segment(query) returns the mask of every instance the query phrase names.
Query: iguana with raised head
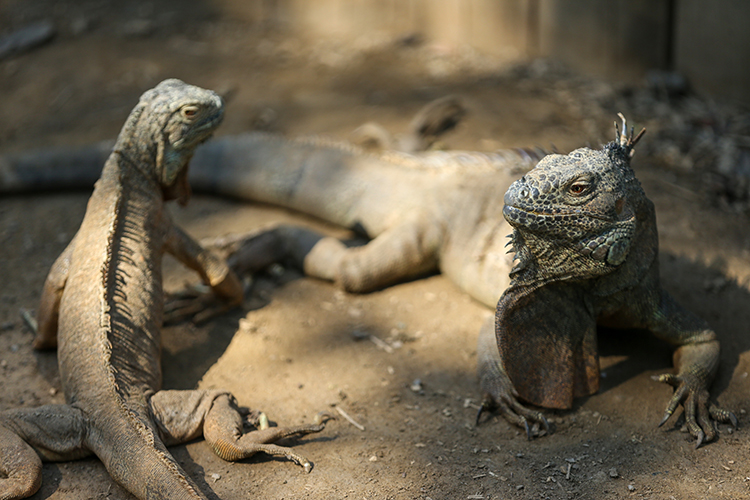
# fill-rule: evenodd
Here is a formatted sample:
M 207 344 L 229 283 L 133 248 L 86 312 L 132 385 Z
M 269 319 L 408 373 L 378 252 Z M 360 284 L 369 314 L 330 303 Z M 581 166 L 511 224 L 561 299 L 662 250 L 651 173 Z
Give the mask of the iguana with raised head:
M 659 285 L 658 240 L 654 206 L 646 196 L 629 163 L 639 136 L 628 135 L 626 122 L 621 114 L 623 131 L 616 134 L 616 140 L 599 150 L 582 148 L 565 155 L 548 155 L 533 169 L 511 185 L 504 196 L 503 216 L 514 227 L 511 239 L 516 264 L 510 272 L 511 282 L 497 304 L 494 329 L 486 328 L 480 333 L 479 380 L 485 395 L 484 408 L 497 406 L 508 419 L 529 429 L 528 420 L 548 426 L 541 413 L 523 408 L 518 399 L 546 408 L 571 409 L 573 398 L 596 393 L 600 385 L 596 337 L 596 325 L 620 328 L 645 329 L 678 347 L 673 357 L 677 373 L 654 377 L 676 388 L 659 425 L 663 425 L 681 403 L 684 407 L 687 426 L 697 446 L 716 437 L 712 420 L 737 424 L 735 415 L 710 403 L 708 390 L 719 364 L 719 342 L 707 323 L 682 307 Z
M 545 225 L 526 232 L 519 222 L 543 220 L 535 211 L 519 216 L 514 228 L 505 220 L 502 198 L 510 186 L 545 154 L 538 150 L 519 150 L 482 153 L 451 151 L 412 153 L 385 152 L 379 155 L 364 154 L 354 149 L 289 140 L 260 133 L 214 139 L 198 151 L 193 162 L 191 184 L 199 190 L 285 206 L 355 230 L 372 239 L 368 244 L 350 249 L 338 240 L 293 227 L 280 227 L 255 237 L 235 239 L 229 265 L 240 272 L 253 271 L 284 257 L 294 262 L 312 276 L 336 281 L 350 292 L 366 292 L 437 269 L 477 300 L 493 308 L 509 284 L 514 257 L 506 255 L 507 235 L 514 229 L 516 256 L 525 264 L 512 273 L 515 280 L 525 277 L 536 265 L 536 273 L 550 272 L 549 277 L 537 283 L 539 297 L 565 284 L 585 295 L 585 305 L 604 290 L 602 283 L 616 282 L 633 269 L 635 256 L 651 255 L 639 262 L 648 269 L 648 293 L 661 294 L 658 282 L 656 227 L 652 216 L 637 221 L 638 238 L 630 234 L 626 253 L 620 240 L 608 261 L 597 260 L 608 247 L 599 244 L 593 224 L 588 235 L 584 220 L 561 214 L 544 219 Z M 598 374 L 595 345 L 591 341 L 592 322 L 585 322 L 586 337 L 571 325 L 560 334 L 572 344 L 585 337 L 586 350 L 568 366 L 574 389 L 549 387 L 556 380 L 549 377 L 542 400 L 513 387 L 504 366 L 536 363 L 521 347 L 516 352 L 508 344 L 500 322 L 502 359 L 491 321 L 482 328 L 478 345 L 479 377 L 486 396 L 483 409 L 497 405 L 507 419 L 534 434 L 528 423 L 547 425 L 541 412 L 525 409 L 516 399 L 568 408 L 573 396 L 595 391 Z M 655 332 L 682 346 L 678 353 L 700 353 L 710 370 L 678 389 L 667 413 L 687 397 L 688 418 L 698 412 L 704 438 L 700 438 L 692 417 L 690 426 L 699 443 L 715 436 L 706 416 L 707 403 L 693 404 L 698 396 L 704 399 L 719 358 L 713 331 L 703 335 Z M 0 158 L 0 175 L 14 191 L 34 184 L 33 178 L 48 181 L 55 176 L 50 159 L 95 156 L 93 148 L 63 155 L 43 153 L 10 157 Z M 552 279 L 557 257 L 572 255 L 556 232 L 545 240 L 540 231 L 544 226 L 571 235 L 582 232 L 596 248 L 579 249 L 597 263 L 596 273 L 619 272 L 596 280 L 580 276 Z M 577 150 L 569 156 L 553 155 L 543 161 L 544 169 L 569 168 L 568 158 L 614 158 L 612 150 L 632 152 L 633 142 L 621 138 L 601 151 Z M 640 188 L 621 193 L 622 209 L 654 210 Z M 601 161 L 591 176 L 618 174 L 621 164 Z M 693 362 L 683 356 L 677 361 L 682 379 Z M 735 421 L 729 412 L 714 412 L 716 419 Z M 548 192 L 539 211 L 552 207 L 552 195 Z M 527 181 L 547 173 L 535 169 L 524 177 Z M 561 323 L 574 325 L 578 318 L 560 318 Z M 75 178 L 70 169 L 60 168 L 66 178 Z M 532 365 L 543 374 L 544 360 Z M 532 186 L 528 192 L 538 197 L 540 187 Z M 561 357 L 548 366 L 558 370 Z M 614 315 L 607 322 L 616 325 L 619 317 Z M 665 382 L 677 383 L 678 378 L 664 377 Z M 666 311 L 681 311 L 675 303 Z M 626 186 L 638 186 L 634 178 Z M 542 180 L 544 189 L 553 185 Z M 618 263 L 614 256 L 627 257 Z M 519 321 L 518 335 L 524 330 Z M 625 223 L 622 230 L 633 229 Z M 697 351 L 691 344 L 702 345 Z
M 224 261 L 205 250 L 172 223 L 164 208 L 166 200 L 187 201 L 190 191 L 186 180 L 188 164 L 196 147 L 211 135 L 223 118 L 223 102 L 216 93 L 168 79 L 144 94 L 127 120 L 91 196 L 81 227 L 53 266 L 46 280 L 38 314 L 36 347 L 57 346 L 60 376 L 67 404 L 10 410 L 0 413 L 0 498 L 4 500 L 31 496 L 41 485 L 42 460 L 56 461 L 77 459 L 93 454 L 100 458 L 113 478 L 139 499 L 206 499 L 204 495 L 167 451 L 167 446 L 188 441 L 202 434 L 220 457 L 237 461 L 258 452 L 287 457 L 309 470 L 310 462 L 289 449 L 270 444 L 279 438 L 321 431 L 323 423 L 293 428 L 270 428 L 263 414 L 254 414 L 253 421 L 260 429 L 242 434 L 242 416 L 232 395 L 218 390 L 161 391 L 160 334 L 163 311 L 161 263 L 163 253 L 167 251 L 198 273 L 214 292 L 230 303 L 242 302 L 242 286 Z

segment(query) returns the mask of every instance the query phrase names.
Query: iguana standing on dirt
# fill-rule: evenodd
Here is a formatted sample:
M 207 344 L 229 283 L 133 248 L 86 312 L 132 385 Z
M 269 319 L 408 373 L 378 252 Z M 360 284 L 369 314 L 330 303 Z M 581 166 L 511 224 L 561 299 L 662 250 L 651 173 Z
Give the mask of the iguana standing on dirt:
M 484 408 L 497 405 L 507 419 L 533 433 L 534 424 L 547 425 L 541 412 L 524 409 L 516 398 L 551 407 L 569 407 L 573 396 L 592 393 L 598 385 L 598 363 L 593 335 L 596 315 L 612 313 L 605 324 L 653 326 L 657 334 L 679 345 L 678 376 L 664 376 L 662 380 L 679 386 L 667 412 L 667 417 L 681 401 L 685 404 L 689 427 L 699 444 L 715 435 L 708 419 L 707 392 L 718 362 L 718 343 L 713 332 L 696 318 L 684 312 L 658 287 L 657 238 L 652 206 L 634 178 L 628 162 L 634 143 L 620 137 L 602 151 L 578 150 L 567 156 L 550 156 L 523 179 L 541 178 L 539 185 L 527 188 L 534 198 L 547 190 L 539 208 L 506 222 L 502 198 L 522 172 L 530 170 L 544 154 L 536 150 L 499 151 L 494 153 L 446 152 L 363 154 L 353 150 L 259 134 L 217 138 L 198 151 L 193 162 L 191 183 L 197 190 L 285 206 L 358 231 L 372 240 L 364 246 L 349 248 L 340 241 L 294 227 L 280 227 L 260 235 L 235 241 L 230 266 L 240 272 L 253 271 L 282 258 L 292 260 L 309 275 L 338 282 L 349 292 L 366 292 L 437 269 L 480 302 L 494 308 L 509 284 L 514 257 L 506 255 L 507 236 L 515 226 L 514 249 L 523 266 L 514 268 L 512 290 L 503 297 L 501 317 L 511 311 L 510 320 L 499 321 L 501 356 L 491 321 L 481 330 L 478 351 L 480 381 L 486 396 Z M 591 188 L 602 189 L 598 178 L 625 176 L 614 187 L 627 191 L 603 193 L 597 204 L 611 197 L 616 216 L 631 210 L 642 218 L 622 223 L 600 243 L 596 213 L 587 219 L 564 213 L 542 218 L 543 210 L 553 209 L 552 182 L 544 178 L 559 166 L 555 191 L 569 188 L 571 164 L 584 158 L 598 158 L 597 168 L 581 175 L 590 179 L 584 199 L 593 199 Z M 519 323 L 514 335 L 523 335 L 526 311 L 555 313 L 559 308 L 519 307 L 537 296 L 543 297 L 562 286 L 575 290 L 583 303 L 569 310 L 572 318 L 560 317 L 560 324 L 568 325 L 558 335 L 575 348 L 563 348 L 549 360 L 533 356 L 535 343 L 522 343 L 516 351 L 508 344 L 505 329 Z M 95 149 L 0 158 L 0 190 L 18 191 L 34 187 L 35 179 L 48 185 L 55 176 L 50 166 L 59 158 L 95 158 Z M 655 297 L 663 297 L 669 328 L 644 315 L 640 324 L 626 314 L 614 315 L 615 301 L 621 300 L 628 288 L 637 286 L 653 299 L 642 307 L 659 305 Z M 542 375 L 547 365 L 556 374 L 542 380 L 542 399 L 520 380 L 517 370 L 526 363 Z M 591 254 L 586 262 L 594 268 L 574 268 L 585 275 L 555 275 L 555 269 L 577 252 Z M 83 185 L 65 161 L 57 161 L 69 183 Z M 712 411 L 713 419 L 735 421 L 729 412 Z M 568 240 L 577 236 L 590 239 L 579 250 Z M 544 220 L 544 224 L 526 231 L 520 223 Z M 556 388 L 558 374 L 573 386 Z M 525 191 L 515 184 L 506 201 Z M 607 239 L 623 231 L 627 237 L 612 243 Z M 542 279 L 528 285 L 531 269 Z M 549 346 L 550 339 L 538 334 L 539 345 Z M 547 227 L 552 231 L 546 240 L 541 230 Z M 574 355 L 563 371 L 564 357 Z M 520 212 L 511 205 L 509 217 Z M 631 275 L 637 267 L 641 281 Z
M 208 139 L 223 118 L 223 101 L 215 93 L 169 79 L 144 94 L 127 120 L 92 194 L 80 229 L 53 266 L 45 283 L 38 319 L 37 347 L 58 346 L 59 369 L 67 404 L 3 411 L 0 415 L 0 496 L 1 500 L 30 497 L 41 485 L 42 460 L 61 461 L 97 455 L 113 478 L 139 499 L 206 499 L 165 448 L 203 435 L 218 455 L 227 460 L 238 460 L 259 452 L 290 458 L 308 470 L 311 463 L 291 450 L 268 443 L 283 437 L 321 431 L 323 423 L 295 428 L 270 428 L 261 413 L 254 418 L 260 429 L 243 435 L 241 414 L 231 394 L 219 391 L 161 391 L 160 334 L 163 310 L 161 263 L 163 252 L 168 252 L 199 273 L 212 290 L 230 303 L 242 302 L 242 286 L 225 262 L 206 251 L 172 223 L 164 208 L 165 200 L 187 201 L 190 191 L 186 180 L 188 163 L 196 146 Z
M 677 373 L 654 377 L 676 388 L 659 426 L 666 422 L 680 403 L 684 406 L 687 428 L 696 441 L 696 447 L 716 437 L 712 420 L 737 424 L 736 416 L 709 403 L 709 388 L 719 364 L 719 343 L 713 330 L 701 319 L 682 307 L 659 285 L 658 240 L 654 208 L 631 169 L 630 160 L 639 136 L 628 135 L 623 115 L 623 132 L 601 150 L 582 148 L 565 155 L 548 155 L 535 168 L 513 183 L 505 194 L 503 215 L 513 227 L 511 242 L 517 263 L 510 273 L 511 282 L 497 304 L 494 330 L 486 328 L 480 333 L 479 374 L 487 408 L 497 406 L 508 419 L 530 431 L 527 421 L 548 426 L 542 414 L 522 407 L 518 399 L 543 407 L 569 409 L 574 398 L 594 394 L 600 385 L 596 337 L 596 326 L 649 329 L 656 336 L 678 346 L 673 358 Z

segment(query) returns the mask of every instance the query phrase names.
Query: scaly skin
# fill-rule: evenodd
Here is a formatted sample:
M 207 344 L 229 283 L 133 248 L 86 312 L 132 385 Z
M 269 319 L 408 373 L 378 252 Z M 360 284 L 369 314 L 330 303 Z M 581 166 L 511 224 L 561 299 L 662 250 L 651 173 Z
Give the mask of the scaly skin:
M 170 221 L 163 204 L 173 198 L 185 203 L 190 194 L 186 179 L 188 163 L 196 146 L 209 138 L 223 117 L 223 103 L 215 93 L 169 79 L 144 94 L 126 122 L 91 197 L 81 227 L 62 255 L 57 259 L 46 281 L 38 316 L 37 347 L 58 347 L 59 370 L 67 404 L 3 411 L 0 420 L 0 499 L 26 498 L 40 487 L 42 460 L 71 460 L 94 454 L 100 458 L 113 478 L 139 499 L 206 499 L 165 448 L 203 435 L 221 458 L 235 461 L 259 452 L 290 458 L 309 470 L 311 463 L 290 450 L 269 444 L 281 437 L 321 431 L 322 423 L 290 429 L 267 428 L 267 420 L 258 419 L 259 430 L 242 435 L 242 417 L 231 394 L 219 391 L 161 391 L 160 333 L 163 311 L 161 260 L 165 250 L 199 273 L 203 280 L 231 305 L 242 302 L 242 287 L 226 263 L 203 249 Z
M 622 137 L 601 151 L 582 149 L 567 155 L 551 155 L 514 185 L 521 173 L 536 164 L 538 151 L 485 153 L 457 152 L 363 154 L 353 149 L 283 139 L 258 133 L 213 140 L 195 155 L 191 184 L 198 190 L 289 207 L 359 231 L 373 240 L 361 247 L 348 248 L 340 242 L 296 227 L 283 227 L 232 242 L 231 268 L 250 273 L 284 257 L 304 269 L 308 275 L 336 281 L 349 292 L 366 292 L 437 269 L 480 302 L 494 308 L 500 297 L 497 342 L 492 321 L 481 329 L 478 350 L 478 374 L 485 397 L 483 408 L 497 407 L 508 420 L 535 435 L 540 425 L 547 426 L 542 412 L 525 408 L 518 399 L 553 408 L 569 408 L 574 397 L 597 391 L 599 375 L 595 334 L 596 324 L 625 327 L 642 326 L 679 346 L 676 356 L 677 375 L 659 378 L 678 387 L 666 416 L 683 402 L 691 431 L 699 444 L 715 435 L 709 419 L 735 422 L 732 414 L 707 407 L 708 388 L 716 370 L 719 349 L 713 332 L 701 321 L 679 307 L 658 285 L 658 242 L 652 204 L 643 193 L 628 164 L 634 142 Z M 50 179 L 49 156 L 0 159 L 0 177 L 10 189 L 25 189 L 35 179 Z M 574 197 L 563 192 L 576 174 L 593 179 L 599 196 Z M 574 217 L 577 206 L 569 213 L 541 217 L 543 209 L 569 209 L 584 198 L 589 217 Z M 506 235 L 513 230 L 513 249 L 519 262 L 509 279 L 513 259 L 505 256 Z M 550 372 L 555 376 L 533 378 L 525 375 L 528 362 L 538 367 L 532 375 Z M 507 191 L 505 212 L 513 227 L 507 222 L 499 197 Z M 556 185 L 548 177 L 552 171 L 557 179 Z M 66 179 L 75 176 L 63 167 Z M 592 183 L 575 187 L 586 191 Z
M 508 419 L 529 429 L 528 422 L 547 426 L 542 414 L 524 408 L 518 400 L 549 408 L 571 408 L 573 398 L 596 393 L 599 385 L 599 369 L 596 344 L 596 326 L 645 329 L 678 347 L 673 358 L 677 374 L 656 377 L 676 387 L 660 426 L 666 421 L 680 403 L 684 406 L 687 426 L 697 446 L 716 437 L 712 420 L 736 424 L 735 416 L 710 404 L 708 389 L 719 365 L 719 342 L 707 323 L 679 305 L 659 286 L 658 241 L 653 203 L 647 199 L 629 164 L 637 138 L 626 136 L 626 124 L 623 117 L 623 135 L 600 150 L 578 149 L 567 155 L 549 155 L 507 190 L 503 215 L 513 227 L 512 241 L 517 263 L 511 272 L 511 283 L 498 302 L 494 326 L 498 350 L 481 361 L 479 369 L 487 407 L 498 406 Z

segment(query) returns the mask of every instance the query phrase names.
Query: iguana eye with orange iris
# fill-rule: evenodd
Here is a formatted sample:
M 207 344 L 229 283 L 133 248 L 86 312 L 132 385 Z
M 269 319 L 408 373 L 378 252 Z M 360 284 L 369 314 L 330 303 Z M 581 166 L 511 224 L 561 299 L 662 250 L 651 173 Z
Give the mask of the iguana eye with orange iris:
M 194 117 L 197 113 L 199 108 L 192 106 L 190 107 L 183 108 L 182 112 L 185 117 L 190 118 Z
M 579 195 L 584 193 L 585 192 L 588 185 L 586 184 L 573 184 L 569 189 L 570 193 L 574 195 Z

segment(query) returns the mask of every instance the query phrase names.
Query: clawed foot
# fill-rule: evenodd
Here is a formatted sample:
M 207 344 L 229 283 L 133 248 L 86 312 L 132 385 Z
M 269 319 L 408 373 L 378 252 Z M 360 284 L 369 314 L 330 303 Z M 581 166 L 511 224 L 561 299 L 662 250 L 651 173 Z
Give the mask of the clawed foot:
M 291 437 L 299 437 L 324 430 L 327 422 L 331 420 L 335 420 L 335 416 L 327 412 L 321 412 L 317 414 L 312 424 L 282 427 L 270 427 L 269 421 L 265 413 L 258 411 L 243 410 L 244 421 L 256 429 L 244 435 L 241 440 L 246 450 L 246 457 L 259 451 L 274 456 L 283 457 L 299 465 L 308 473 L 312 470 L 313 464 L 307 459 L 290 448 L 272 444 L 279 440 Z
M 695 448 L 700 447 L 703 443 L 712 441 L 716 436 L 715 422 L 731 424 L 736 430 L 739 421 L 732 412 L 717 407 L 709 402 L 709 394 L 707 390 L 700 388 L 696 388 L 696 383 L 687 377 L 669 374 L 663 374 L 651 377 L 654 380 L 671 385 L 675 390 L 662 419 L 659 424 L 659 428 L 666 423 L 681 403 L 683 405 L 685 421 L 689 432 L 696 440 Z
M 229 302 L 217 296 L 209 286 L 198 284 L 185 286 L 186 288 L 178 292 L 165 294 L 164 318 L 163 323 L 168 326 L 186 321 L 191 321 L 196 324 L 204 323 L 235 308 L 238 304 Z
M 487 395 L 484 399 L 476 417 L 476 425 L 478 425 L 482 414 L 487 411 L 492 411 L 499 410 L 502 416 L 510 423 L 524 429 L 526 433 L 528 440 L 546 435 L 551 433 L 549 423 L 541 412 L 528 409 L 522 405 L 512 396 L 497 398 Z

